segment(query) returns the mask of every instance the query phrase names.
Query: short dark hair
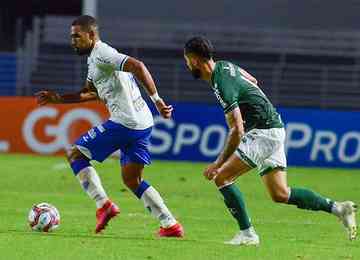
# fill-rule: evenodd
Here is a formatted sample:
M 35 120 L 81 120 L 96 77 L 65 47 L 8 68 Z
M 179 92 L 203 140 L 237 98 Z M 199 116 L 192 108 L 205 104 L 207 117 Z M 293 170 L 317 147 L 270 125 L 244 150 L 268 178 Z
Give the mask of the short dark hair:
M 87 15 L 83 15 L 78 17 L 72 22 L 72 26 L 81 26 L 81 29 L 88 32 L 93 29 L 97 30 L 98 26 L 96 19 L 94 17 Z
M 205 59 L 209 60 L 213 58 L 214 52 L 214 48 L 210 41 L 204 37 L 202 36 L 197 36 L 188 40 L 185 45 L 184 50 L 185 54 L 188 54 L 193 53 Z

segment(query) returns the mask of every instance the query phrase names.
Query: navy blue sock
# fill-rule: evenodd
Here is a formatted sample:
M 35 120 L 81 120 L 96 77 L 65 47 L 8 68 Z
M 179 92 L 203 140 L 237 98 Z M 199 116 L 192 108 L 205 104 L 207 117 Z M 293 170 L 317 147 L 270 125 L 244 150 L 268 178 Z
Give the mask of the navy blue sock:
M 145 191 L 151 186 L 147 183 L 147 182 L 143 180 L 134 192 L 135 195 L 140 199 Z
M 73 161 L 70 165 L 72 169 L 75 176 L 83 169 L 92 165 L 90 163 L 88 160 L 84 159 L 76 159 L 78 160 Z

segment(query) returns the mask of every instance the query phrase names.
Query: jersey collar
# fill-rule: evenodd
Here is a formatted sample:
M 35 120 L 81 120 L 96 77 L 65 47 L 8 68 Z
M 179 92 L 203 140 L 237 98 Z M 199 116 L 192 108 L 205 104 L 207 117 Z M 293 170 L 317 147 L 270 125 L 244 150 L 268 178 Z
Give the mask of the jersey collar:
M 214 88 L 215 84 L 215 74 L 218 64 L 218 62 L 215 62 L 215 66 L 211 76 L 211 84 Z
M 103 42 L 100 40 L 98 40 L 95 44 L 89 56 L 93 56 L 92 55 L 97 48 L 99 48 L 99 45 Z

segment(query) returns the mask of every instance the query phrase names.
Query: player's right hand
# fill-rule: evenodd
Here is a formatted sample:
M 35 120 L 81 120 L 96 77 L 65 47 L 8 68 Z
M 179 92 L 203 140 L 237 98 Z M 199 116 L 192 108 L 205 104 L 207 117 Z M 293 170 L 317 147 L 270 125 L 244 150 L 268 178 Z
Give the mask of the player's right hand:
M 61 101 L 61 97 L 58 93 L 51 91 L 40 91 L 36 93 L 35 92 L 36 99 L 37 97 L 37 102 L 40 106 L 45 105 L 50 103 L 54 104 L 62 102 Z
M 158 111 L 161 115 L 162 117 L 167 119 L 171 118 L 172 113 L 173 109 L 174 108 L 170 105 L 166 105 L 166 104 L 162 99 L 158 99 L 160 100 L 156 101 L 155 105 Z
M 215 162 L 210 164 L 209 164 L 205 170 L 204 170 L 203 174 L 206 179 L 210 180 L 210 181 L 214 179 L 218 173 L 219 165 Z

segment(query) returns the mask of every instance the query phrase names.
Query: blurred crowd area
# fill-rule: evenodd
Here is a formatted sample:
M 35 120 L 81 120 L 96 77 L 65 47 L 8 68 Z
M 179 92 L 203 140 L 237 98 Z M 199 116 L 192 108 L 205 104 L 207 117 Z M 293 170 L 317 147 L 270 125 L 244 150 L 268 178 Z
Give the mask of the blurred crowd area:
M 178 102 L 215 103 L 215 99 L 206 85 L 198 81 L 194 81 L 186 70 L 183 58 L 183 44 L 190 37 L 196 35 L 204 35 L 212 41 L 216 49 L 216 58 L 231 60 L 250 72 L 257 77 L 260 86 L 271 99 L 275 105 L 285 107 L 309 107 L 325 109 L 343 109 L 352 110 L 360 108 L 359 67 L 359 57 L 360 35 L 357 29 L 357 16 L 360 10 L 360 2 L 352 0 L 341 3 L 332 0 L 326 2 L 326 6 L 320 1 L 310 0 L 298 2 L 278 0 L 265 1 L 206 1 L 202 0 L 164 1 L 111 1 L 97 1 L 94 14 L 99 20 L 102 39 L 127 54 L 139 58 L 146 63 L 153 75 L 161 92 L 167 99 Z M 30 96 L 40 89 L 53 89 L 62 93 L 77 90 L 81 87 L 86 75 L 86 59 L 78 57 L 74 54 L 69 46 L 69 30 L 71 22 L 75 17 L 85 12 L 87 1 L 77 1 L 73 0 L 62 3 L 46 1 L 1 1 L 0 6 L 0 95 L 13 96 Z

